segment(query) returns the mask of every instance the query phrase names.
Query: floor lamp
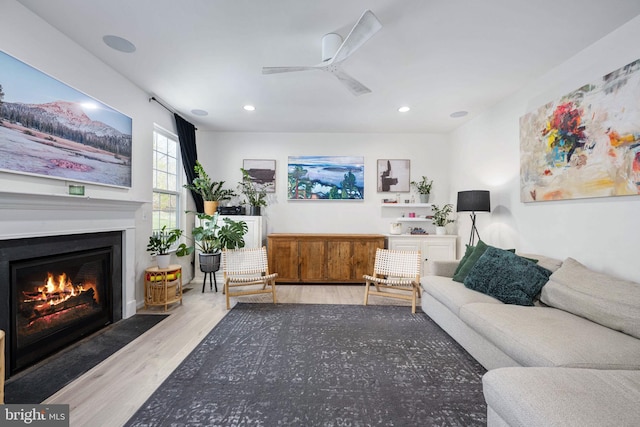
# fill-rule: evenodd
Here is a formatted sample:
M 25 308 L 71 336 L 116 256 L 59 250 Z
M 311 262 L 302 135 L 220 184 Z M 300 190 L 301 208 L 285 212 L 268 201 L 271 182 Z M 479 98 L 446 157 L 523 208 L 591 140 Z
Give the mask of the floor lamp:
M 490 192 L 486 190 L 471 190 L 469 191 L 462 191 L 458 192 L 457 201 L 457 212 L 471 212 L 470 217 L 471 215 L 472 224 L 469 245 L 474 246 L 476 234 L 479 242 L 480 236 L 476 227 L 476 212 L 490 212 Z

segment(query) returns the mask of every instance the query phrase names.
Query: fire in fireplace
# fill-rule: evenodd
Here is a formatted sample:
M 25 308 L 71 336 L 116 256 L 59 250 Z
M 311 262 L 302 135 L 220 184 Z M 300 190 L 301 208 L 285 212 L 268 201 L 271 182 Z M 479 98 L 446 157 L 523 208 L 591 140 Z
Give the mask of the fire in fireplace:
M 4 293 L 2 287 L 3 271 L 9 285 L 4 292 L 10 296 L 9 318 L 0 323 L 7 323 L 10 340 L 9 362 L 12 374 L 23 369 L 85 336 L 121 318 L 121 237 L 119 233 L 93 233 L 93 238 L 82 235 L 61 237 L 26 239 L 25 244 L 8 251 L 0 249 L 0 256 L 10 254 L 14 258 L 5 263 L 0 257 L 0 294 Z M 62 246 L 55 246 L 62 241 Z

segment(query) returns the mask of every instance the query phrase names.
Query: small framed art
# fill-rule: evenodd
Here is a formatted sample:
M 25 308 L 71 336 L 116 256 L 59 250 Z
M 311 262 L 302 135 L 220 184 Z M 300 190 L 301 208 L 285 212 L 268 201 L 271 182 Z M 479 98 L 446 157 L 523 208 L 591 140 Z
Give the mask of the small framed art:
M 410 159 L 379 159 L 377 162 L 377 192 L 410 192 Z
M 247 171 L 253 182 L 264 187 L 267 193 L 275 193 L 276 160 L 250 159 L 243 159 L 243 168 Z

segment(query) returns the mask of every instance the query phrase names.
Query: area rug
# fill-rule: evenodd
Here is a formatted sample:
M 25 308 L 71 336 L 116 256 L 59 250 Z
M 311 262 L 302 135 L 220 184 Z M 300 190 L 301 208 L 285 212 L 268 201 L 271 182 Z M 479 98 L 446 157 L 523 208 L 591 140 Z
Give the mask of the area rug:
M 10 378 L 5 385 L 5 403 L 28 404 L 38 404 L 119 350 L 167 317 L 169 315 L 149 315 L 137 314 L 127 319 L 119 321 L 87 337 L 28 369 Z
M 378 306 L 238 303 L 220 322 L 128 421 L 127 426 L 373 426 L 486 426 L 486 406 L 483 398 L 481 377 L 486 370 L 422 312 L 412 315 L 408 307 Z

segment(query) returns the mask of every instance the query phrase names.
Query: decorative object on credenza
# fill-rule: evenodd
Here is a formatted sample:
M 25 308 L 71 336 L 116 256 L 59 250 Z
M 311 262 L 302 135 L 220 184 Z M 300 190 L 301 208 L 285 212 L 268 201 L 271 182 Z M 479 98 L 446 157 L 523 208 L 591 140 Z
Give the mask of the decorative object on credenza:
M 89 96 L 78 91 L 5 53 L 0 51 L 1 88 L 5 98 L 0 100 L 0 150 L 3 154 L 0 158 L 0 169 L 16 173 L 45 176 L 51 178 L 131 188 L 132 119 Z
M 288 161 L 288 200 L 364 200 L 364 157 L 354 156 L 289 156 Z
M 253 181 L 247 170 L 241 167 L 242 179 L 238 184 L 238 190 L 246 199 L 246 201 L 250 208 L 250 211 L 249 215 L 258 216 L 261 214 L 261 207 L 267 207 L 267 193 L 266 189 L 270 184 L 265 185 L 259 184 Z
M 158 231 L 154 231 L 150 237 L 146 250 L 152 255 L 156 255 L 156 261 L 159 269 L 166 269 L 170 264 L 170 255 L 169 250 L 171 249 L 172 245 L 176 243 L 182 235 L 182 230 L 178 229 L 167 230 L 166 224 Z M 181 242 L 175 255 L 182 256 L 191 253 L 185 244 Z
M 379 159 L 377 162 L 377 192 L 410 192 L 410 160 L 406 159 Z
M 183 187 L 199 194 L 202 198 L 204 202 L 204 207 L 206 215 L 215 215 L 219 201 L 229 200 L 236 195 L 233 190 L 223 188 L 225 181 L 213 181 L 204 169 L 200 162 L 196 161 L 194 168 L 196 175 L 191 184 L 185 184 Z
M 246 170 L 251 180 L 258 188 L 263 187 L 267 193 L 275 193 L 276 171 L 276 160 L 246 159 L 243 162 L 243 169 Z
M 469 245 L 473 246 L 475 242 L 475 236 L 477 236 L 480 241 L 480 236 L 476 226 L 476 212 L 491 212 L 490 203 L 490 192 L 487 190 L 470 190 L 468 191 L 462 191 L 458 192 L 457 201 L 457 212 L 471 212 L 470 216 L 472 221 L 471 233 L 470 234 Z
M 420 181 L 411 181 L 411 186 L 413 186 L 419 194 L 421 203 L 428 203 L 433 183 L 433 180 L 429 180 L 426 176 L 422 176 Z
M 520 174 L 521 202 L 629 195 L 640 194 L 640 84 L 640 60 L 636 60 L 547 104 L 520 118 L 520 140 L 521 162 Z
M 433 223 L 436 227 L 436 235 L 446 235 L 446 225 L 454 222 L 453 220 L 448 218 L 449 214 L 453 211 L 453 204 L 446 204 L 441 208 L 435 204 L 432 205 L 433 217 L 432 219 Z

